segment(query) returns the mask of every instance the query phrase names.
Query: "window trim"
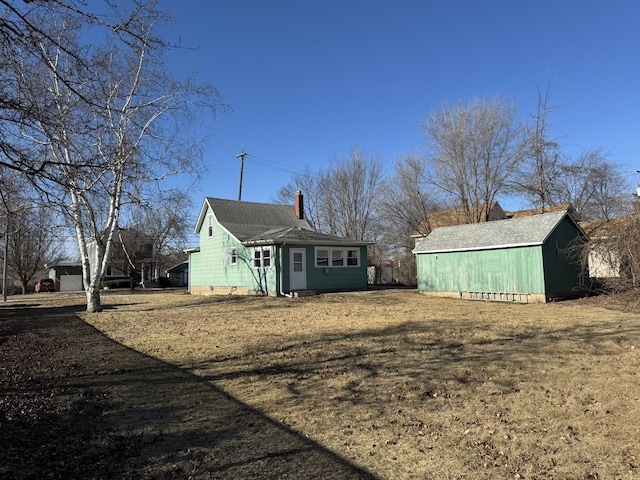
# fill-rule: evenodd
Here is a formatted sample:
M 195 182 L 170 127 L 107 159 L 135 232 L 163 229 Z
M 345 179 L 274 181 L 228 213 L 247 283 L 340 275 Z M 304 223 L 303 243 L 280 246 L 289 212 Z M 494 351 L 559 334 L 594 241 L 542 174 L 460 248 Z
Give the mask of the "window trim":
M 230 248 L 229 253 L 229 264 L 232 265 L 237 265 L 238 257 L 238 255 L 237 248 L 233 247 L 235 248 Z
M 208 216 L 208 228 L 207 232 L 208 234 L 208 238 L 212 238 L 213 236 L 213 215 L 211 214 L 209 215 Z
M 316 246 L 314 249 L 314 263 L 316 268 L 349 268 L 360 267 L 361 248 L 357 247 L 336 247 Z M 349 252 L 355 252 L 355 256 L 349 256 Z M 323 256 L 319 256 L 319 252 L 323 252 Z M 336 254 L 340 251 L 340 257 L 336 256 Z M 355 263 L 352 262 L 355 257 Z M 326 257 L 324 254 L 326 251 Z
M 262 269 L 271 268 L 272 264 L 272 251 L 270 246 L 262 247 L 254 247 L 252 251 L 252 269 Z M 260 254 L 256 256 L 257 252 Z M 269 255 L 265 255 L 266 252 Z M 265 263 L 269 263 L 266 266 Z

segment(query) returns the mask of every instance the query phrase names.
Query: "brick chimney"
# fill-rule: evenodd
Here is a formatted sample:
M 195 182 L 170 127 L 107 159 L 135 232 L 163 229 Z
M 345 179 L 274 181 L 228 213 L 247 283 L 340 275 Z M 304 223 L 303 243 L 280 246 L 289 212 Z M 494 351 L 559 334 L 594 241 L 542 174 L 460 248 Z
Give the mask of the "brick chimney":
M 304 219 L 304 205 L 302 191 L 298 190 L 295 195 L 294 204 L 295 215 L 296 215 L 298 219 Z

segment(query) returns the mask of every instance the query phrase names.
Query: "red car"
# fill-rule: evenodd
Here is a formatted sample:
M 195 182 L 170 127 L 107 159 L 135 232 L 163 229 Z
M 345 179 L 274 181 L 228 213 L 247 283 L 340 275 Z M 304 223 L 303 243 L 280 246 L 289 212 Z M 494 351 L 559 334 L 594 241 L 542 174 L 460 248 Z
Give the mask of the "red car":
M 54 292 L 56 291 L 55 287 L 55 283 L 53 279 L 48 278 L 44 278 L 44 279 L 39 280 L 36 285 L 35 288 L 36 293 L 47 292 Z

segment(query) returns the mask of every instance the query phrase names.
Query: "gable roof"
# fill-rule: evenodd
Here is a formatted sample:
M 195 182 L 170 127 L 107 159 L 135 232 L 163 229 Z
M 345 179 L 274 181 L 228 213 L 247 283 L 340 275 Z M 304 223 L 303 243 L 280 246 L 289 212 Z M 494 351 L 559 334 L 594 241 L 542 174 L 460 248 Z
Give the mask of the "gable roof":
M 413 253 L 439 253 L 460 251 L 479 250 L 525 246 L 541 245 L 562 220 L 566 217 L 583 233 L 581 229 L 565 209 L 565 211 L 534 215 L 518 218 L 471 224 L 438 228 L 426 237 L 417 240 Z
M 200 232 L 209 208 L 217 221 L 227 232 L 246 245 L 292 244 L 345 245 L 360 246 L 372 244 L 373 242 L 353 240 L 322 233 L 315 231 L 306 220 L 298 218 L 293 205 L 281 205 L 239 201 L 207 197 L 204 202 L 195 229 L 195 234 Z
M 297 218 L 293 205 L 280 205 L 252 202 L 238 201 L 208 197 L 204 201 L 195 229 L 195 233 L 199 233 L 205 218 L 208 206 L 211 210 L 218 223 L 237 239 L 242 242 L 275 228 L 288 228 L 293 227 L 310 230 L 312 228 L 306 220 Z

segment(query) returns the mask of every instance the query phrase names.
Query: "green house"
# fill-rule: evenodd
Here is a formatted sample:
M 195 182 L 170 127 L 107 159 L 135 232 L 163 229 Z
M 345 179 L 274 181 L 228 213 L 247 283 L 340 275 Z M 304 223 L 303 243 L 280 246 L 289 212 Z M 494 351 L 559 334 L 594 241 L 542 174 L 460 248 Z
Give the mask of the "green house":
M 294 205 L 279 205 L 231 200 L 207 197 L 204 201 L 196 224 L 195 233 L 199 235 L 199 248 L 189 249 L 189 289 L 192 294 L 233 294 L 292 295 L 297 292 L 355 290 L 367 288 L 367 248 L 369 242 L 357 241 L 320 233 L 314 230 L 304 218 L 303 196 L 299 191 L 295 197 Z
M 567 210 L 518 218 L 481 223 L 438 228 L 427 236 L 417 240 L 413 251 L 416 256 L 418 290 L 425 293 L 462 298 L 527 302 L 546 302 L 553 298 L 576 295 L 583 290 L 583 281 L 589 278 L 579 259 L 578 248 L 586 235 Z

